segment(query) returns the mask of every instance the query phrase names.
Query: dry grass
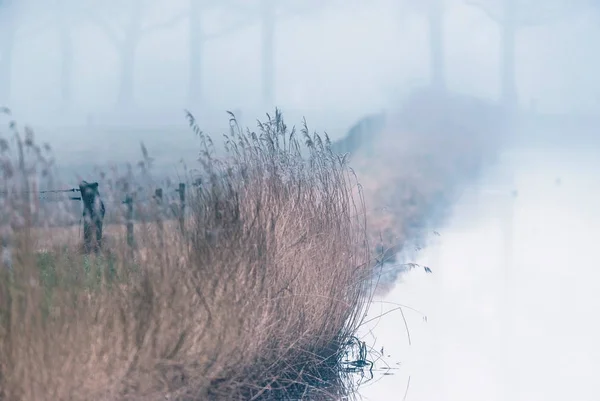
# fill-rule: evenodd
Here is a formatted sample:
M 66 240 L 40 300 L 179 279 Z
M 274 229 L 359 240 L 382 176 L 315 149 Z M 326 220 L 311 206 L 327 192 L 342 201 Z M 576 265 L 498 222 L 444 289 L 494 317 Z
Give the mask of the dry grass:
M 125 244 L 123 229 L 107 227 L 111 241 L 104 255 L 83 256 L 67 241 L 64 229 L 31 230 L 30 203 L 17 194 L 40 176 L 27 171 L 25 160 L 35 159 L 34 145 L 22 140 L 15 128 L 14 136 L 33 156 L 3 150 L 3 186 L 16 190 L 1 206 L 13 229 L 14 269 L 0 271 L 0 400 L 20 401 L 67 400 L 140 400 L 273 399 L 315 391 L 320 394 L 335 393 L 336 388 L 327 386 L 338 378 L 342 351 L 362 319 L 369 283 L 368 251 L 362 202 L 352 195 L 356 186 L 345 165 L 320 137 L 305 130 L 301 134 L 309 152 L 303 158 L 296 133 L 287 129 L 278 112 L 255 133 L 238 131 L 235 125 L 227 138 L 228 156 L 218 161 L 211 152 L 210 139 L 199 130 L 190 116 L 190 122 L 201 143 L 200 168 L 192 178 L 202 177 L 202 185 L 189 193 L 185 235 L 168 223 L 162 236 L 148 224 L 136 233 L 139 246 L 132 256 Z M 34 251 L 45 240 L 46 252 Z
M 493 163 L 503 140 L 505 122 L 500 108 L 481 100 L 452 94 L 424 90 L 414 93 L 399 112 L 387 119 L 383 132 L 374 138 L 366 138 L 371 145 L 360 147 L 351 156 L 352 165 L 363 187 L 367 211 L 368 232 L 374 255 L 383 255 L 384 261 L 393 262 L 397 253 L 402 249 L 406 241 L 418 237 L 427 220 L 435 212 L 449 205 L 460 187 L 473 178 L 489 163 Z

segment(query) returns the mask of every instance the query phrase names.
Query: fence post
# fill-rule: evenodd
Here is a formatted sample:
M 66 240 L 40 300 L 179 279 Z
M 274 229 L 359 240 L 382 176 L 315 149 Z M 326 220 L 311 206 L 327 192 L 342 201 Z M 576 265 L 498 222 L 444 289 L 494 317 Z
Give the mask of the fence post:
M 180 208 L 179 223 L 180 229 L 183 235 L 185 232 L 185 224 L 184 226 L 185 220 L 185 187 L 186 187 L 185 183 L 180 183 L 179 185 L 179 189 L 176 191 L 179 193 L 180 201 Z
M 163 242 L 163 234 L 164 230 L 163 225 L 163 191 L 161 187 L 155 190 L 154 197 L 156 201 L 157 205 L 157 213 L 156 218 L 159 240 L 162 248 Z
M 2 255 L 1 253 L 2 260 L 2 264 L 7 270 L 12 270 L 13 264 L 12 243 L 11 238 L 11 232 L 10 225 L 6 224 L 2 224 L 4 225 L 0 229 L 0 240 L 2 247 Z
M 93 250 L 96 254 L 100 251 L 102 244 L 103 219 L 105 214 L 105 209 L 98 190 L 98 182 L 89 183 L 83 180 L 79 185 L 79 189 L 83 206 L 84 242 L 84 252 L 88 253 Z
M 131 194 L 127 194 L 125 202 L 127 209 L 126 220 L 127 234 L 126 238 L 127 244 L 131 251 L 133 251 L 134 241 L 134 237 L 133 214 L 133 197 Z

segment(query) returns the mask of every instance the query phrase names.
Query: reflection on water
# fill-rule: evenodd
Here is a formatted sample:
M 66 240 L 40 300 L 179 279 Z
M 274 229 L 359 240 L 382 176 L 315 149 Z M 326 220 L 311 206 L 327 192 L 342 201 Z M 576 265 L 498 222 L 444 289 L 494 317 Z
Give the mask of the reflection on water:
M 600 307 L 600 263 L 598 242 L 600 225 L 600 159 L 596 156 L 599 152 L 533 152 L 508 155 L 495 173 L 491 173 L 481 184 L 466 192 L 448 224 L 415 261 L 431 267 L 434 273 L 429 275 L 420 269 L 413 270 L 385 296 L 374 301 L 370 314 L 373 319 L 362 328 L 361 337 L 374 352 L 376 377 L 361 387 L 360 394 L 364 400 L 402 400 L 406 391 L 406 400 L 478 400 L 544 401 L 559 400 L 600 400 L 600 381 L 595 379 L 600 369 L 600 327 L 596 316 Z M 511 196 L 512 189 L 518 189 L 518 197 Z M 379 319 L 374 318 L 396 308 Z

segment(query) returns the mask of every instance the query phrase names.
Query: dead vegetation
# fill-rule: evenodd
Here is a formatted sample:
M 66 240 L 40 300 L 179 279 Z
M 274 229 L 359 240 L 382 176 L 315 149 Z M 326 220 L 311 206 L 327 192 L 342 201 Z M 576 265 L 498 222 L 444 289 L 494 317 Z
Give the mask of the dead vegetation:
M 202 183 L 190 193 L 184 233 L 175 225 L 165 224 L 162 235 L 155 229 L 141 229 L 137 235 L 138 247 L 132 252 L 126 245 L 124 230 L 106 228 L 112 240 L 100 256 L 85 256 L 50 230 L 32 228 L 31 198 L 24 193 L 34 182 L 48 180 L 40 174 L 40 152 L 29 132 L 25 138 L 15 126 L 11 133 L 12 147 L 2 148 L 2 186 L 10 190 L 2 202 L 3 224 L 11 229 L 13 268 L 0 270 L 0 400 L 13 401 L 271 399 L 317 395 L 339 397 L 339 372 L 343 353 L 362 318 L 369 289 L 370 268 L 362 198 L 353 195 L 357 185 L 343 161 L 329 150 L 328 140 L 305 130 L 298 133 L 287 128 L 278 112 L 254 132 L 240 132 L 234 123 L 226 139 L 227 157 L 218 159 L 212 152 L 211 141 L 189 116 L 191 126 L 201 143 L 200 166 L 189 178 Z M 46 241 L 45 252 L 37 252 L 38 241 Z M 300 155 L 303 140 L 308 153 Z
M 3 141 L 1 149 L 3 187 L 11 190 L 2 199 L 2 227 L 9 227 L 14 254 L 12 271 L 0 271 L 0 400 L 21 401 L 58 400 L 131 400 L 278 399 L 311 397 L 340 398 L 343 350 L 351 346 L 354 333 L 361 320 L 368 299 L 374 254 L 389 262 L 411 236 L 417 235 L 428 215 L 441 205 L 449 204 L 460 183 L 473 176 L 495 155 L 501 116 L 493 106 L 474 101 L 423 92 L 410 99 L 400 113 L 387 121 L 382 134 L 350 155 L 362 187 L 358 186 L 345 161 L 331 152 L 328 140 L 305 130 L 297 134 L 285 126 L 279 113 L 259 126 L 258 132 L 241 132 L 233 122 L 231 134 L 226 137 L 226 158 L 216 158 L 210 138 L 202 133 L 190 115 L 190 125 L 201 142 L 199 169 L 189 172 L 190 195 L 184 233 L 175 222 L 165 222 L 162 233 L 146 210 L 147 221 L 135 223 L 137 245 L 133 251 L 127 247 L 122 217 L 109 208 L 104 254 L 92 258 L 77 253 L 76 228 L 33 227 L 33 222 L 60 220 L 70 213 L 72 205 L 58 211 L 36 210 L 23 190 L 37 184 L 36 188 L 52 187 L 52 159 L 35 143 L 29 130 L 24 136 L 13 126 L 13 144 Z M 145 154 L 140 173 L 105 178 L 104 197 L 119 203 L 125 182 L 151 182 L 149 160 Z
M 412 95 L 397 113 L 388 117 L 377 135 L 365 136 L 350 154 L 351 163 L 363 187 L 366 205 L 369 239 L 374 257 L 380 257 L 383 253 L 383 261 L 393 263 L 397 254 L 408 240 L 419 236 L 432 216 L 442 216 L 452 202 L 461 186 L 475 178 L 486 165 L 493 163 L 503 140 L 505 122 L 501 109 L 495 105 L 479 99 L 446 93 L 424 90 Z

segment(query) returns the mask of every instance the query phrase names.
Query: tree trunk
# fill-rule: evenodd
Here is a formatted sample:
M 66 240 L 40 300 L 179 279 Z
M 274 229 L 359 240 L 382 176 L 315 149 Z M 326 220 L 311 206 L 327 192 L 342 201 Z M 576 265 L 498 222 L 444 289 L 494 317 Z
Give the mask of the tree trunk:
M 202 55 L 203 39 L 201 2 L 194 0 L 190 0 L 189 31 L 189 72 L 188 95 L 188 99 L 190 106 L 201 106 L 203 94 L 202 81 Z
M 61 51 L 62 55 L 61 60 L 60 84 L 61 96 L 61 106 L 63 110 L 67 110 L 72 105 L 72 84 L 73 74 L 74 54 L 73 43 L 70 31 L 69 30 L 69 23 L 68 19 L 63 17 L 59 21 L 59 38 Z
M 133 40 L 128 38 L 119 51 L 120 55 L 120 82 L 117 103 L 119 108 L 131 109 L 134 105 L 134 82 L 135 60 L 135 54 L 137 46 L 137 40 Z
M 0 16 L 0 107 L 8 107 L 11 97 L 12 63 L 13 65 L 13 53 L 15 45 L 15 38 L 16 30 L 15 17 L 9 8 L 1 11 Z
M 124 40 L 120 45 L 119 51 L 120 59 L 120 83 L 117 101 L 118 107 L 126 110 L 134 108 L 135 103 L 135 93 L 134 89 L 135 69 L 135 65 L 136 53 L 141 34 L 141 28 L 143 9 L 144 4 L 143 0 L 136 0 L 133 4 L 129 24 L 125 32 Z
M 4 106 L 8 106 L 11 99 L 12 87 L 11 89 L 13 52 L 14 45 L 12 43 L 14 39 L 9 38 L 5 38 L 2 40 L 9 43 L 3 43 L 0 49 L 0 107 Z
M 517 106 L 518 100 L 516 83 L 515 62 L 515 47 L 517 23 L 517 7 L 516 0 L 505 0 L 504 5 L 504 18 L 502 26 L 501 75 L 501 95 L 504 106 L 510 111 L 514 110 Z
M 444 72 L 445 68 L 444 57 L 443 28 L 443 7 L 442 0 L 432 0 L 431 3 L 429 13 L 429 26 L 430 44 L 431 82 L 434 89 L 442 91 L 446 90 L 446 85 Z
M 262 51 L 262 92 L 264 105 L 269 108 L 274 106 L 275 98 L 274 81 L 275 83 L 274 48 L 275 22 L 275 2 L 272 0 L 262 0 L 262 41 L 261 45 Z

